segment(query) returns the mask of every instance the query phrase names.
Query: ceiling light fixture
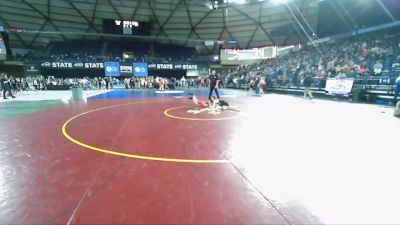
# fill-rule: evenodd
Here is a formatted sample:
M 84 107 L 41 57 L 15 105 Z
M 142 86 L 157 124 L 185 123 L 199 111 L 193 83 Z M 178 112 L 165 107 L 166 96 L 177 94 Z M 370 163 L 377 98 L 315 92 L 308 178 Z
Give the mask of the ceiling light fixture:
M 276 4 L 287 4 L 288 2 L 288 0 L 274 0 L 272 1 Z
M 248 1 L 246 0 L 229 0 L 229 3 L 242 4 L 244 4 Z

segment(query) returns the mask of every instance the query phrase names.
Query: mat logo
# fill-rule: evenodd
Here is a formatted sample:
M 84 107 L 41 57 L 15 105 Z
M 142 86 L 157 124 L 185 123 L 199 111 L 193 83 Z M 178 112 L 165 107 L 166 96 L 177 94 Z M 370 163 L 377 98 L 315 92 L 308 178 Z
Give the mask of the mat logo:
M 186 111 L 188 112 L 186 113 L 193 114 L 197 114 L 205 112 L 209 113 L 207 114 L 216 115 L 221 114 L 221 111 L 219 110 L 202 109 L 191 109 Z

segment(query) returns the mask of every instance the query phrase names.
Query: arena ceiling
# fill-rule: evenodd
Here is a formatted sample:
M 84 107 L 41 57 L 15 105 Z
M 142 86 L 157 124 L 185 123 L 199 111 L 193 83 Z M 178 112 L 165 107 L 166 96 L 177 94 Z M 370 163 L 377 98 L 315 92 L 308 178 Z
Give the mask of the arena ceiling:
M 318 0 L 288 0 L 286 4 L 282 4 L 282 0 L 252 0 L 246 4 L 229 3 L 227 8 L 212 9 L 212 1 L 203 0 L 70 0 L 0 0 L 0 24 L 10 31 L 10 46 L 21 48 L 45 49 L 51 41 L 62 41 L 80 39 L 121 38 L 102 35 L 102 19 L 122 19 L 127 20 L 150 21 L 152 25 L 151 36 L 143 39 L 194 46 L 199 50 L 211 51 L 217 47 L 204 46 L 204 41 L 211 40 L 223 40 L 236 39 L 239 48 L 250 48 L 276 44 L 281 45 L 286 44 L 301 37 L 307 40 L 317 26 L 318 16 Z

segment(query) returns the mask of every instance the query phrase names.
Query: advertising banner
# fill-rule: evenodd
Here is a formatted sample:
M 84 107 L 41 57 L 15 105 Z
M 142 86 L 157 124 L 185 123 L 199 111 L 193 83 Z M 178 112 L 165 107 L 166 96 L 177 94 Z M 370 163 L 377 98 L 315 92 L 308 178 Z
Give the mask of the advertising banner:
M 156 64 L 149 64 L 148 67 L 150 69 L 175 70 L 197 70 L 198 68 L 198 66 L 194 64 L 175 64 L 160 63 Z
M 128 65 L 124 64 L 122 65 L 120 65 L 120 72 L 122 76 L 132 76 L 133 74 L 133 69 L 132 65 Z
M 147 63 L 139 62 L 134 62 L 132 68 L 133 66 L 133 72 L 134 76 L 143 77 L 147 77 L 148 75 L 148 67 Z
M 326 84 L 325 91 L 326 91 L 328 95 L 335 95 L 348 96 L 352 89 L 354 80 L 353 78 L 328 78 L 326 82 Z
M 106 69 L 105 63 L 109 62 L 94 62 L 74 61 L 42 61 L 38 64 L 43 68 L 48 68 L 69 69 Z M 165 70 L 197 70 L 199 65 L 193 64 L 184 64 L 166 63 L 148 64 L 144 62 L 133 62 L 134 64 L 139 66 L 140 70 L 144 67 L 146 72 L 148 69 Z M 128 62 L 122 63 L 117 62 L 113 61 L 115 63 L 119 63 L 119 68 L 120 74 L 127 76 L 134 74 L 134 68 L 133 64 Z
M 27 77 L 28 76 L 35 76 L 39 74 L 39 69 L 38 65 L 34 64 L 25 64 L 25 69 Z
M 111 61 L 107 61 L 109 62 L 104 62 L 105 74 L 105 76 L 116 77 L 116 76 L 120 76 L 120 67 L 119 62 Z
M 43 62 L 41 63 L 41 67 L 46 68 L 53 68 L 72 69 L 100 69 L 104 68 L 104 66 L 103 62 L 90 62 L 70 61 L 54 62 L 50 62 L 46 61 L 48 62 Z

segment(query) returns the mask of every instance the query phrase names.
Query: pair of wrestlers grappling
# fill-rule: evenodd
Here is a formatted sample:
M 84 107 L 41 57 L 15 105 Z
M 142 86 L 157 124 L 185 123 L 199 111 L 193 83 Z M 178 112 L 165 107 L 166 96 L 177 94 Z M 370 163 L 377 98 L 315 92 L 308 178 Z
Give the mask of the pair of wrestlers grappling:
M 238 111 L 237 107 L 230 106 L 228 102 L 224 100 L 220 100 L 219 98 L 214 96 L 210 97 L 208 101 L 204 101 L 197 99 L 197 97 L 193 94 L 192 93 L 190 98 L 194 103 L 197 107 L 195 110 L 188 110 L 189 113 L 197 114 L 198 113 L 206 111 L 210 114 L 218 113 L 222 110 L 231 110 Z
M 202 101 L 196 98 L 197 97 L 193 94 L 189 94 L 192 96 L 188 99 L 190 99 L 194 102 L 197 107 L 197 109 L 193 110 L 188 110 L 189 113 L 193 113 L 195 114 L 206 111 L 210 114 L 217 114 L 222 110 L 233 110 L 237 111 L 236 107 L 231 107 L 227 101 L 221 100 L 219 98 L 218 90 L 220 86 L 221 82 L 216 74 L 211 74 L 210 77 L 210 85 L 209 100 L 207 101 Z M 217 96 L 218 97 L 212 96 L 214 97 L 211 97 L 214 90 Z

